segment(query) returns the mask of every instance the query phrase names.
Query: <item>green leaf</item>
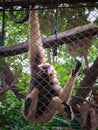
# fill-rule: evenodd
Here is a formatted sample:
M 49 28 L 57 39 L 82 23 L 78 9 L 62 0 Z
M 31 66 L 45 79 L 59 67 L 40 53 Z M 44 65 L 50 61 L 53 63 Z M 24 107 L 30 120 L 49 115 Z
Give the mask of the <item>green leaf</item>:
M 19 83 L 16 83 L 15 86 L 16 87 L 23 89 L 24 89 L 24 88 L 23 84 Z

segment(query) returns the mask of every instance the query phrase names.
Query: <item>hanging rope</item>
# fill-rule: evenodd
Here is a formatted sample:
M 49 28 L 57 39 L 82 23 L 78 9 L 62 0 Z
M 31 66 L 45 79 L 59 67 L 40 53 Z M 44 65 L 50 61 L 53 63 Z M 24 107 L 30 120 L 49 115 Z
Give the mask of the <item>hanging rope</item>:
M 15 22 L 16 23 L 23 23 L 29 19 L 29 11 L 25 9 L 24 12 L 24 17 L 19 19 L 19 18 L 16 17 L 14 13 L 14 7 L 11 7 L 10 10 L 10 14 L 11 20 Z M 16 9 L 16 11 L 17 11 L 17 10 Z
M 58 18 L 59 10 L 57 6 L 56 11 L 56 16 L 55 14 L 56 22 L 56 28 L 54 34 L 56 34 L 57 43 L 53 48 L 53 56 L 57 56 L 57 49 L 59 40 L 58 33 Z
M 19 10 L 17 7 L 13 6 L 11 6 L 10 9 L 10 16 L 11 20 L 15 22 L 16 23 L 23 23 L 29 19 L 29 5 L 27 9 L 26 7 L 24 10 L 23 6 L 20 6 Z M 21 18 L 17 18 L 15 14 L 15 11 L 22 11 L 23 13 L 23 17 Z M 12 0 L 11 0 L 12 2 L 14 1 Z
M 57 40 L 59 40 L 58 33 L 58 19 L 59 9 L 57 7 L 56 12 L 56 36 Z

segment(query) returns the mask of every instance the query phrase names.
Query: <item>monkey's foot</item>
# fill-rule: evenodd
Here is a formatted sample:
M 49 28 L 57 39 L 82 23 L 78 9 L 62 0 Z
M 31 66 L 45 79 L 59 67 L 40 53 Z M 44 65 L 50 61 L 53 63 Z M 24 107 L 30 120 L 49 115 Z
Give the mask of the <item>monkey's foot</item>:
M 28 113 L 28 111 L 30 107 L 32 100 L 31 98 L 27 98 L 26 100 L 25 98 L 24 110 L 25 117 Z
M 72 120 L 73 119 L 73 115 L 72 106 L 71 108 L 70 104 L 68 104 L 65 102 L 61 103 L 65 106 L 64 109 L 64 110 L 66 113 L 68 119 Z

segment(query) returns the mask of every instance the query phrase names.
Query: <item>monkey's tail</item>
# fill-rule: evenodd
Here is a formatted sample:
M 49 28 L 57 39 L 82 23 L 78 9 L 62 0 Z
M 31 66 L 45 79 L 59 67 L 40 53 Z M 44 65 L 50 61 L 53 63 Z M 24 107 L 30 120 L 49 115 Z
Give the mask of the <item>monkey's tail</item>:
M 34 66 L 36 67 L 37 65 L 45 62 L 44 50 L 43 49 L 41 38 L 40 28 L 39 23 L 38 15 L 36 10 L 32 10 L 30 11 L 29 20 L 29 37 L 30 41 L 29 48 L 29 54 L 30 52 L 29 56 L 31 71 L 34 67 Z

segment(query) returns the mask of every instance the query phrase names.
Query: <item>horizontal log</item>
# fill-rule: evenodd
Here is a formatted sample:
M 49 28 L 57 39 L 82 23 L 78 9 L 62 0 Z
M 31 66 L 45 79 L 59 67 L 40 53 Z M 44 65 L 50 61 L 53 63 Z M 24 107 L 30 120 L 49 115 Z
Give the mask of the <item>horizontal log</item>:
M 64 44 L 74 44 L 74 42 L 80 39 L 84 39 L 83 38 L 92 36 L 97 34 L 98 30 L 98 28 L 95 24 L 91 23 L 89 24 L 88 24 L 81 26 L 73 28 L 64 32 L 62 32 L 58 34 L 59 40 L 56 38 L 56 35 L 52 35 L 45 38 L 42 38 L 43 46 L 44 48 L 48 48 L 61 45 Z M 23 53 L 27 52 L 29 47 L 29 42 L 27 41 L 25 42 L 23 42 L 9 46 L 6 46 L 0 47 L 0 57 L 12 56 Z
M 12 6 L 22 6 L 26 8 L 29 7 L 30 4 L 35 5 L 49 6 L 51 6 L 49 5 L 54 6 L 67 3 L 68 4 L 82 3 L 91 2 L 90 0 L 48 0 L 50 1 L 46 0 L 29 0 L 31 1 L 25 0 L 14 0 L 12 1 L 1 1 L 0 3 L 0 7 L 3 7 L 8 8 Z M 98 2 L 98 0 L 93 0 L 92 3 L 97 2 Z

